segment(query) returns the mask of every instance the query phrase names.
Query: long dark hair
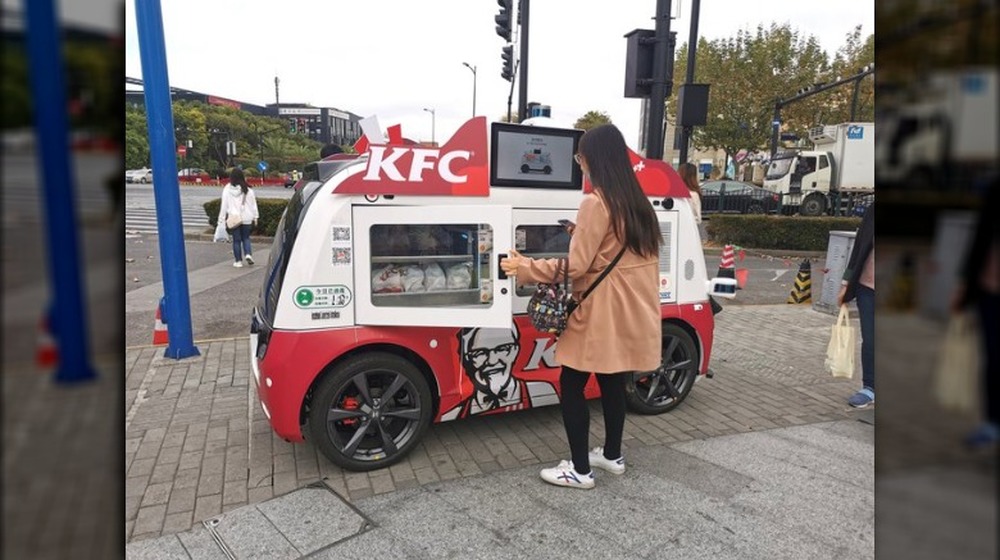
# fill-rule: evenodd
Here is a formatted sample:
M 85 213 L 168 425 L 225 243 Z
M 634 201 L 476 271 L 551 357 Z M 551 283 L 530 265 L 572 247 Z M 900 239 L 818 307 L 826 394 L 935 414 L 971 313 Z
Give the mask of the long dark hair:
M 242 170 L 238 168 L 234 168 L 230 174 L 230 184 L 240 186 L 241 190 L 244 195 L 248 192 L 249 186 L 246 181 L 245 176 Z
M 678 173 L 687 187 L 692 191 L 701 195 L 701 189 L 697 175 L 697 168 L 694 164 L 685 162 L 679 165 L 677 169 Z
M 586 161 L 595 191 L 601 194 L 609 209 L 612 227 L 616 237 L 635 253 L 648 257 L 658 254 L 661 238 L 658 220 L 651 204 L 643 192 L 630 162 L 624 138 L 618 128 L 611 124 L 605 124 L 587 131 L 580 140 L 578 151 Z

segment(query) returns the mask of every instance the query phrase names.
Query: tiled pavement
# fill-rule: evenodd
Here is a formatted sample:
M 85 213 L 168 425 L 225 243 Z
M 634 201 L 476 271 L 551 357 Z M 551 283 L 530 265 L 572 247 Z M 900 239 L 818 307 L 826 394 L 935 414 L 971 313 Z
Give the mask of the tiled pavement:
M 363 473 L 345 472 L 322 457 L 311 444 L 289 444 L 273 435 L 257 403 L 250 372 L 248 340 L 238 339 L 200 343 L 201 356 L 176 362 L 159 357 L 163 349 L 147 348 L 128 350 L 126 358 L 125 508 L 126 540 L 131 541 L 185 531 L 206 519 L 245 505 L 262 502 L 323 478 L 337 492 L 351 500 L 449 479 L 548 462 L 569 456 L 558 407 L 433 425 L 420 444 L 404 461 L 387 469 Z M 803 306 L 730 307 L 717 317 L 716 344 L 712 365 L 716 377 L 700 381 L 681 408 L 661 416 L 628 415 L 625 431 L 625 448 L 632 448 L 846 418 L 850 412 L 844 403 L 857 382 L 833 379 L 823 372 L 823 359 L 832 318 Z M 603 426 L 592 421 L 593 438 L 603 437 Z

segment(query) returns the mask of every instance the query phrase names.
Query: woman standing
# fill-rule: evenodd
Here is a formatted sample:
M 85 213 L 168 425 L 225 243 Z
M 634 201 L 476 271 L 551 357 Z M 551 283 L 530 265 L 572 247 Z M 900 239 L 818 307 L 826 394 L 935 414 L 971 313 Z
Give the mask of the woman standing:
M 248 265 L 254 265 L 250 236 L 252 229 L 256 224 L 259 216 L 255 196 L 246 181 L 243 171 L 237 168 L 231 172 L 229 183 L 223 188 L 219 218 L 220 222 L 227 223 L 227 229 L 232 235 L 233 241 L 234 267 L 242 267 L 244 259 Z M 239 217 L 239 225 L 232 228 L 228 227 L 227 219 L 230 215 Z
M 843 306 L 856 298 L 861 328 L 862 346 L 861 354 L 862 362 L 862 388 L 848 399 L 848 404 L 855 408 L 865 408 L 875 403 L 875 348 L 874 344 L 875 316 L 875 271 L 874 230 L 875 207 L 872 203 L 867 207 L 856 235 L 852 250 L 842 280 L 842 286 L 838 295 L 838 304 Z
M 696 165 L 689 163 L 683 163 L 678 166 L 678 173 L 691 193 L 691 204 L 695 219 L 695 223 L 702 223 L 701 206 L 701 189 L 697 175 L 698 171 Z
M 594 486 L 593 466 L 618 475 L 626 471 L 621 448 L 625 416 L 626 395 L 625 388 L 633 371 L 653 371 L 661 365 L 661 322 L 658 287 L 658 258 L 660 231 L 655 211 L 642 191 L 629 160 L 626 144 L 620 131 L 611 124 L 593 128 L 582 136 L 575 159 L 594 187 L 594 192 L 585 196 L 579 208 L 576 223 L 568 228 L 572 234 L 568 257 L 568 274 L 576 300 L 621 253 L 619 262 L 572 314 L 556 348 L 555 358 L 563 366 L 560 377 L 562 413 L 572 458 L 540 472 L 543 480 L 556 485 L 587 489 Z M 558 259 L 532 259 L 510 250 L 510 257 L 501 260 L 501 267 L 519 283 L 550 282 L 560 268 Z M 584 397 L 584 387 L 594 372 L 600 386 L 606 436 L 604 446 L 588 452 L 589 410 Z
M 1000 376 L 1000 347 L 997 343 L 1000 338 L 1000 221 L 997 217 L 1000 212 L 1000 183 L 995 179 L 988 186 L 984 202 L 980 209 L 974 234 L 967 250 L 962 268 L 959 286 L 952 300 L 952 312 L 957 313 L 971 306 L 978 312 L 981 342 L 983 347 L 981 399 L 983 417 L 981 425 L 966 437 L 965 444 L 977 448 L 996 444 L 1000 438 L 1000 403 L 998 399 Z

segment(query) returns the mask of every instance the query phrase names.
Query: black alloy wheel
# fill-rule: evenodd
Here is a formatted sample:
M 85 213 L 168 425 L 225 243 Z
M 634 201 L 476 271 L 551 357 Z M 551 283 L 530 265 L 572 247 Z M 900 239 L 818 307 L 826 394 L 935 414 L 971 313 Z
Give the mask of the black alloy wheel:
M 693 386 L 698 373 L 699 357 L 695 343 L 687 331 L 676 325 L 664 322 L 662 329 L 662 365 L 655 371 L 633 373 L 631 382 L 626 384 L 626 394 L 629 407 L 635 412 L 648 415 L 664 413 L 675 408 L 686 398 Z
M 386 467 L 399 461 L 417 444 L 430 423 L 433 409 L 432 398 L 427 382 L 419 370 L 410 362 L 393 354 L 374 353 L 349 359 L 340 364 L 324 377 L 315 391 L 308 415 L 308 437 L 329 460 L 346 470 L 367 471 Z

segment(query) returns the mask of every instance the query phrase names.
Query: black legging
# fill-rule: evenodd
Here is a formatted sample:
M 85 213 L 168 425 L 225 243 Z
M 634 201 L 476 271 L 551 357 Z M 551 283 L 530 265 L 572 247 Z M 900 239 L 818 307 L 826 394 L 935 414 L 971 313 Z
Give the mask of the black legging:
M 561 401 L 563 418 L 575 470 L 583 475 L 591 471 L 589 460 L 589 429 L 590 419 L 589 410 L 584 394 L 584 388 L 591 375 L 563 365 L 560 380 L 562 396 Z M 626 398 L 625 383 L 629 374 L 596 374 L 601 391 L 601 399 L 606 433 L 604 448 L 605 458 L 616 459 L 621 457 L 621 447 L 624 427 Z

